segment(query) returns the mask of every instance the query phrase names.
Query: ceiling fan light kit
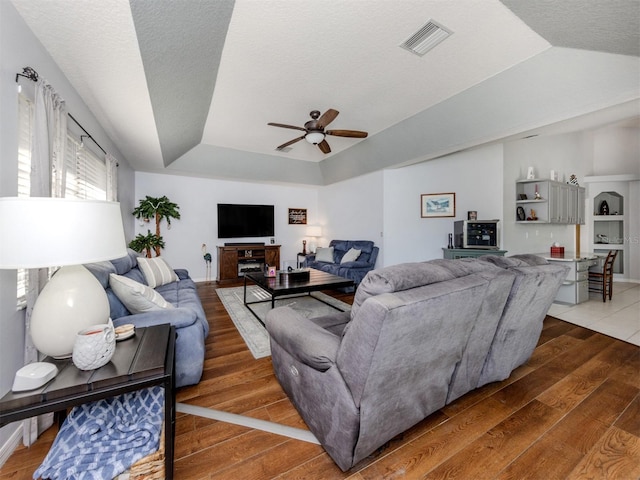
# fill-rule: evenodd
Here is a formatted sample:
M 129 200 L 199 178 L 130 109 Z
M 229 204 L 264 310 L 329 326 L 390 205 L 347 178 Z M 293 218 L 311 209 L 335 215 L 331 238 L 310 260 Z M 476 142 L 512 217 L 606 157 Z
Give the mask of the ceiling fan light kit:
M 308 143 L 316 145 L 324 140 L 325 136 L 325 134 L 321 132 L 309 132 L 305 137 L 305 139 Z
M 347 130 L 325 130 L 325 127 L 335 119 L 339 113 L 336 109 L 329 109 L 322 116 L 318 110 L 314 110 L 310 112 L 311 120 L 305 123 L 304 128 L 287 124 L 275 123 L 271 122 L 267 125 L 303 131 L 304 135 L 289 141 L 277 147 L 276 150 L 281 151 L 304 138 L 310 144 L 317 145 L 324 154 L 330 153 L 331 149 L 326 139 L 327 135 L 355 138 L 366 138 L 369 134 L 363 131 Z

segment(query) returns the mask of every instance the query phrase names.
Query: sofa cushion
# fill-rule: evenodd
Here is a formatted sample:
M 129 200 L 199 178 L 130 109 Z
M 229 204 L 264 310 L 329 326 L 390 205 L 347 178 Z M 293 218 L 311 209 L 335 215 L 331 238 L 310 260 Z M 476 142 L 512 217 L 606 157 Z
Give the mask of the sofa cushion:
M 357 260 L 361 253 L 361 250 L 355 249 L 356 248 L 351 248 L 345 253 L 340 261 L 341 265 L 342 264 L 350 262 L 353 262 Z
M 163 258 L 159 257 L 152 258 L 138 257 L 137 262 L 142 272 L 149 287 L 153 288 L 173 282 L 178 280 L 178 276 Z
M 140 254 L 129 248 L 127 250 L 127 255 L 123 257 L 117 259 L 111 260 L 111 262 L 115 268 L 117 274 L 122 275 L 126 273 L 137 266 L 137 259 Z
M 111 288 L 115 294 L 131 313 L 141 313 L 154 310 L 173 308 L 173 306 L 164 299 L 158 292 L 147 286 L 130 279 L 130 278 L 112 273 L 110 276 L 110 284 Z
M 315 260 L 321 262 L 334 263 L 334 247 L 327 247 L 325 248 L 317 248 Z
M 351 311 L 351 318 L 354 318 L 358 310 L 367 298 L 385 293 L 389 293 L 401 291 L 438 282 L 454 279 L 457 276 L 453 274 L 448 269 L 431 262 L 425 262 L 421 263 L 407 263 L 389 266 L 384 268 L 370 271 L 364 278 L 358 287 L 354 299 Z
M 106 289 L 109 285 L 109 275 L 112 273 L 117 273 L 116 269 L 111 261 L 102 261 L 104 262 L 99 262 L 87 264 L 84 265 L 98 280 L 102 287 Z

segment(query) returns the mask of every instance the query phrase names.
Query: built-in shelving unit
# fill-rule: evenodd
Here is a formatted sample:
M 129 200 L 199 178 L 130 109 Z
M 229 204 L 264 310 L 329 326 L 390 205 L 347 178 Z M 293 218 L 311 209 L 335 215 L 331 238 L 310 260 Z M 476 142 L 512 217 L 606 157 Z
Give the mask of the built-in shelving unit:
M 620 274 L 624 273 L 624 243 L 625 233 L 624 196 L 615 191 L 604 191 L 595 196 L 593 200 L 593 237 L 592 241 L 594 253 L 600 254 L 605 256 L 611 250 L 619 250 L 614 265 L 614 273 Z
M 636 174 L 623 174 L 619 175 L 586 176 L 583 181 L 588 185 L 588 202 L 587 222 L 588 228 L 582 240 L 587 242 L 591 251 L 604 258 L 610 250 L 617 250 L 617 256 L 614 265 L 614 279 L 623 280 L 634 274 L 634 267 L 636 272 L 639 258 L 637 241 L 638 235 L 638 215 L 637 204 L 634 200 L 638 194 L 638 183 L 640 175 Z M 603 202 L 606 202 L 607 208 L 603 209 Z
M 516 181 L 516 223 L 524 224 L 539 223 L 570 224 L 585 224 L 584 208 L 585 189 L 579 186 L 548 180 L 534 179 Z

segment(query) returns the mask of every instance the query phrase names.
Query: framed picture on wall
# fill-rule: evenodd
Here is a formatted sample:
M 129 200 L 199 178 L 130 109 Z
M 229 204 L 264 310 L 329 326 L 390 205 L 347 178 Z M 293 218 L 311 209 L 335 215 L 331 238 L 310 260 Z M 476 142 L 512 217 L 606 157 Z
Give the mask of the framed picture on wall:
M 428 218 L 455 217 L 455 193 L 438 193 L 434 194 L 421 194 L 421 218 Z
M 296 224 L 297 225 L 307 225 L 307 209 L 299 208 L 288 208 L 288 224 L 292 225 Z

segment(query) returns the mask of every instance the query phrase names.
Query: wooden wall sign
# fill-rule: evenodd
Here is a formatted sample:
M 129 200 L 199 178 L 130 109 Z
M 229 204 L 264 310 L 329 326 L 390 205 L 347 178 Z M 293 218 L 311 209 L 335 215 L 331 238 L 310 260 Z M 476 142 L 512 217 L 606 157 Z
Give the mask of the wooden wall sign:
M 307 225 L 307 209 L 297 208 L 288 208 L 288 221 L 289 225 L 294 224 Z

